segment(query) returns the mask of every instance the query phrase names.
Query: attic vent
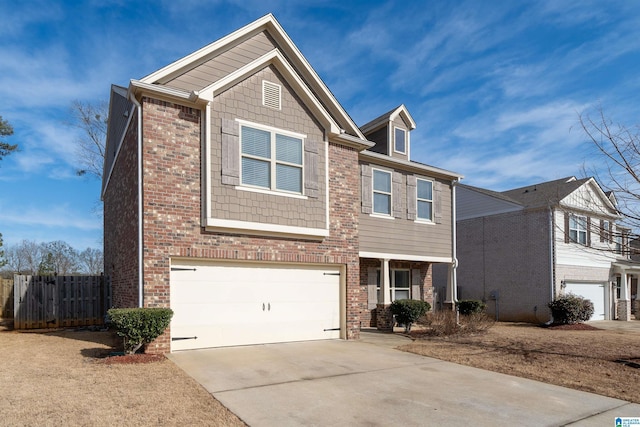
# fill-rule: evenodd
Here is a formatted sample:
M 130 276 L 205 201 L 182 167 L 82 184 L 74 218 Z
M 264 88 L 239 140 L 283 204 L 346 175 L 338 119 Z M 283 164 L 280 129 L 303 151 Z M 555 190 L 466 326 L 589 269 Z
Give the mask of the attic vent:
M 273 108 L 279 110 L 281 109 L 281 86 L 267 81 L 263 81 L 263 105 L 267 107 Z

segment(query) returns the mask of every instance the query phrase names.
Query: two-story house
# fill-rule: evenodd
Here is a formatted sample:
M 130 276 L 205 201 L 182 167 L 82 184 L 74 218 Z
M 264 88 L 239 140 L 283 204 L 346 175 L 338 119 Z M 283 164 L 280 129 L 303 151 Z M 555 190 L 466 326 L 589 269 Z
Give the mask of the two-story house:
M 361 327 L 376 325 L 383 330 L 391 327 L 388 306 L 394 298 L 431 298 L 432 266 L 436 263 L 454 266 L 453 184 L 461 175 L 414 162 L 409 159 L 413 120 L 403 105 L 360 128 L 352 120 L 273 16 L 268 15 L 124 87 L 112 85 L 103 183 L 105 272 L 111 279 L 115 307 L 170 307 L 175 312 L 168 331 L 146 350 L 156 352 L 208 347 L 336 338 L 357 339 Z
M 592 320 L 605 319 L 629 320 L 631 316 L 632 298 L 636 291 L 640 264 L 630 260 L 628 254 L 627 229 L 616 224 L 619 219 L 615 196 L 605 193 L 593 178 L 578 179 L 569 177 L 510 190 L 498 192 L 459 184 L 457 194 L 458 277 L 459 299 L 481 299 L 487 303 L 487 310 L 501 320 L 543 323 L 552 319 L 547 305 L 560 295 L 571 292 L 593 301 L 595 311 Z

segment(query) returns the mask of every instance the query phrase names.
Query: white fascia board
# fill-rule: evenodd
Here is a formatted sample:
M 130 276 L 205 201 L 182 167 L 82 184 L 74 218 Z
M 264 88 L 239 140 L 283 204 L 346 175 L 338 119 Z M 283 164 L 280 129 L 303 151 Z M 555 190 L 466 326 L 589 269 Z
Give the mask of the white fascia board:
M 387 259 L 392 260 L 411 261 L 420 262 L 443 263 L 452 263 L 453 261 L 452 257 L 443 257 L 425 256 L 405 254 L 385 253 L 373 252 L 359 251 L 359 258 Z
M 375 164 L 384 165 L 392 168 L 396 168 L 404 170 L 410 170 L 418 173 L 422 173 L 431 176 L 435 175 L 452 180 L 461 180 L 465 176 L 454 172 L 435 167 L 397 158 L 393 158 L 386 155 L 370 151 L 362 151 L 360 154 L 360 160 L 365 160 Z
M 268 65 L 274 65 L 305 103 L 310 110 L 315 113 L 317 117 L 323 119 L 325 129 L 334 134 L 339 134 L 341 130 L 339 126 L 325 109 L 315 96 L 309 89 L 283 55 L 276 48 L 268 53 L 233 72 L 197 93 L 198 98 L 211 102 L 217 94 L 224 91 Z
M 178 89 L 160 85 L 146 83 L 139 80 L 131 80 L 129 90 L 137 94 L 139 92 L 146 92 L 164 96 L 171 99 L 176 99 L 189 101 L 193 103 L 198 99 L 194 92 L 189 92 Z
M 272 14 L 268 14 L 263 17 L 179 60 L 141 79 L 142 83 L 156 83 L 173 75 L 181 74 L 182 70 L 208 57 L 212 57 L 251 36 L 265 30 L 275 39 L 284 51 L 287 57 L 294 61 L 294 65 L 298 66 L 299 71 L 308 79 L 309 83 L 326 102 L 327 107 L 332 114 L 342 119 L 349 129 L 356 136 L 364 139 L 364 135 L 336 99 Z
M 220 219 L 208 217 L 206 224 L 206 229 L 210 231 L 215 231 L 240 234 L 258 235 L 288 237 L 292 237 L 313 240 L 321 240 L 329 236 L 329 230 L 322 228 L 313 228 L 293 226 L 285 226 L 276 224 L 272 224 L 244 221 Z
M 410 130 L 412 130 L 416 128 L 416 124 L 414 120 L 408 111 L 405 105 L 401 104 L 390 116 L 390 120 L 393 121 L 399 115 L 403 116 L 405 120 L 405 121 L 409 122 L 410 126 Z
M 142 78 L 140 82 L 149 83 L 155 83 L 169 76 L 174 73 L 179 72 L 184 68 L 208 56 L 216 53 L 217 51 L 226 49 L 233 43 L 250 35 L 265 26 L 271 21 L 276 20 L 270 13 L 251 23 L 184 57 Z

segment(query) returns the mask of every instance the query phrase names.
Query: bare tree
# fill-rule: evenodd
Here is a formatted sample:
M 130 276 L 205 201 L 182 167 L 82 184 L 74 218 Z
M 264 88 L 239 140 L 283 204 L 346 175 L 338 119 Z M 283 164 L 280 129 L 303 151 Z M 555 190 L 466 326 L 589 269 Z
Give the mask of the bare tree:
M 79 260 L 83 272 L 89 274 L 95 275 L 100 274 L 103 270 L 103 254 L 101 250 L 93 248 L 88 248 L 83 251 L 79 253 Z
M 5 251 L 3 247 L 3 242 L 2 235 L 0 232 L 0 268 L 4 267 L 8 262 L 6 259 L 5 255 Z
M 43 251 L 45 255 L 44 259 L 48 265 L 50 265 L 49 269 L 53 269 L 54 272 L 60 275 L 68 275 L 77 272 L 79 268 L 78 254 L 76 250 L 67 243 L 63 241 L 53 241 L 43 245 Z
M 105 149 L 107 128 L 108 108 L 107 102 L 103 101 L 99 101 L 95 103 L 83 102 L 75 100 L 72 105 L 73 121 L 70 123 L 83 131 L 78 141 L 76 153 L 78 157 L 80 167 L 76 171 L 78 175 L 84 175 L 88 174 L 101 179 L 103 172 L 103 166 L 105 155 Z
M 34 241 L 24 240 L 11 249 L 11 256 L 8 261 L 13 265 L 15 271 L 24 274 L 36 274 L 38 271 L 43 258 L 42 245 Z
M 580 117 L 580 122 L 586 134 L 603 161 L 589 166 L 589 173 L 595 176 L 605 192 L 613 192 L 616 201 L 619 213 L 622 217 L 621 223 L 627 227 L 636 230 L 640 228 L 640 127 L 630 128 L 620 124 L 615 124 L 605 116 L 601 109 L 595 119 L 583 113 Z

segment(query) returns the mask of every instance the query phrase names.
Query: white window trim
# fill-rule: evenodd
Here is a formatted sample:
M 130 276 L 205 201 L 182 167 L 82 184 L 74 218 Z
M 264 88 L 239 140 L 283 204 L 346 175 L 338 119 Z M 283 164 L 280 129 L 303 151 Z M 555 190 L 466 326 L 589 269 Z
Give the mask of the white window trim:
M 569 218 L 569 239 L 571 243 L 576 243 L 584 246 L 588 245 L 588 234 L 587 230 L 588 228 L 588 224 L 587 217 L 583 215 L 571 214 Z M 583 219 L 584 229 L 576 228 L 571 228 L 571 223 L 572 219 L 575 219 L 576 225 L 580 224 Z M 575 240 L 571 238 L 571 233 L 572 229 L 576 231 L 576 238 Z M 580 234 L 584 232 L 584 243 L 580 241 Z
M 416 177 L 416 181 L 415 192 L 416 190 L 415 199 L 416 197 L 415 214 L 416 218 L 413 222 L 424 224 L 431 224 L 429 225 L 435 224 L 434 215 L 435 217 L 435 202 L 434 198 L 435 192 L 435 182 L 430 179 L 420 178 Z M 431 182 L 432 192 L 432 200 L 422 199 L 418 199 L 418 182 L 420 181 Z M 431 201 L 431 219 L 420 218 L 418 215 L 419 210 L 418 205 L 419 201 Z
M 372 211 L 370 215 L 371 216 L 382 218 L 394 219 L 393 212 L 393 172 L 388 170 L 376 168 L 371 168 L 371 188 L 372 194 L 371 205 Z M 390 197 L 390 210 L 389 214 L 375 212 L 375 193 L 388 194 Z M 389 175 L 390 181 L 390 192 L 388 193 L 380 191 L 376 191 L 375 186 L 375 171 L 383 172 Z
M 397 288 L 395 285 L 395 271 L 404 271 L 409 272 L 409 284 L 407 288 L 398 288 L 403 291 L 408 291 L 409 299 L 413 298 L 412 294 L 411 277 L 411 273 L 410 269 L 402 268 L 390 268 L 389 271 L 390 278 L 389 279 L 389 283 L 390 299 L 392 302 L 395 301 L 395 291 Z M 381 301 L 381 272 L 380 268 L 376 268 L 377 276 L 376 290 L 378 301 Z
M 271 187 L 267 188 L 242 183 L 242 157 L 253 158 L 263 161 L 267 161 L 265 158 L 248 155 L 243 155 L 241 145 L 239 150 L 240 180 L 240 185 L 235 187 L 238 189 L 276 195 L 285 195 L 298 198 L 302 197 L 306 198 L 304 191 L 305 186 L 304 177 L 305 166 L 304 159 L 304 148 L 307 135 L 281 129 L 239 119 L 236 119 L 240 126 L 239 137 L 238 136 L 239 144 L 242 145 L 242 125 L 271 133 L 271 147 L 272 157 L 268 160 L 270 164 L 270 177 Z M 275 143 L 275 134 L 278 134 L 295 138 L 301 139 L 302 143 L 301 149 L 302 153 L 302 162 L 301 166 L 287 163 L 288 162 L 277 161 L 275 157 L 276 150 Z M 301 168 L 301 193 L 278 189 L 275 187 L 276 183 L 276 164 L 282 164 L 289 165 Z
M 409 134 L 407 130 L 403 128 L 394 125 L 393 130 L 393 151 L 397 153 L 406 155 L 408 150 L 408 146 Z M 397 145 L 396 144 L 396 130 L 402 130 L 404 133 L 404 151 L 400 151 L 396 149 Z

